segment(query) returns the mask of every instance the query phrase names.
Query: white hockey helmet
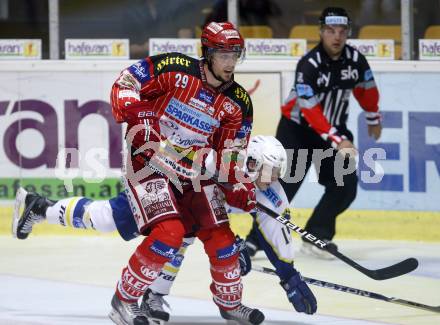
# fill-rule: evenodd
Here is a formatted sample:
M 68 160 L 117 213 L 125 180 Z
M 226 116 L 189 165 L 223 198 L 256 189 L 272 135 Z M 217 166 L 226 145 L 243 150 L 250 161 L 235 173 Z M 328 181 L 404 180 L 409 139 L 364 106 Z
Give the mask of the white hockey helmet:
M 247 150 L 246 165 L 247 172 L 251 177 L 255 177 L 262 167 L 264 165 L 270 168 L 279 168 L 280 172 L 280 179 L 285 175 L 287 168 L 287 154 L 282 144 L 273 136 L 268 136 L 259 135 L 251 137 Z

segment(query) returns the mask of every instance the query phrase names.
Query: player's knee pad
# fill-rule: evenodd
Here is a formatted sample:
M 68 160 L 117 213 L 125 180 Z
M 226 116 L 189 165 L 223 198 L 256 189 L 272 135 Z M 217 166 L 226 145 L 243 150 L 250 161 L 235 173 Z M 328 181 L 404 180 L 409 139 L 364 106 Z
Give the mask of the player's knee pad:
M 211 284 L 210 289 L 213 295 L 214 302 L 221 308 L 227 310 L 236 308 L 240 304 L 242 292 L 241 275 L 241 270 L 238 260 L 239 248 L 235 241 L 235 236 L 226 223 L 218 227 L 201 231 L 198 234 L 199 239 L 203 241 L 206 253 L 209 257 L 211 268 L 211 274 L 213 282 Z
M 218 227 L 200 231 L 198 234 L 199 239 L 204 243 L 204 247 L 212 265 L 216 265 L 229 264 L 231 259 L 233 260 L 237 260 L 239 251 L 238 247 L 235 243 L 235 236 L 229 227 L 230 226 L 225 224 Z
M 191 237 L 192 238 L 184 238 L 179 250 L 177 254 L 168 262 L 164 265 L 158 277 L 152 284 L 150 287 L 151 290 L 157 293 L 164 295 L 168 295 L 170 291 L 172 284 L 176 277 L 179 271 L 182 264 L 187 247 L 193 243 L 195 238 Z
M 176 254 L 181 246 L 185 230 L 183 225 L 180 219 L 174 218 L 165 220 L 153 226 L 149 235 L 138 248 L 137 251 L 140 255 L 151 261 L 159 263 L 164 263 L 172 259 Z
M 183 225 L 179 219 L 167 219 L 154 226 L 150 234 L 137 248 L 135 252 L 130 259 L 127 267 L 123 271 L 121 279 L 118 284 L 117 292 L 119 297 L 127 301 L 134 301 L 144 293 L 148 286 L 152 284 L 157 278 L 165 263 L 175 256 L 181 244 L 184 233 L 184 229 Z
M 164 266 L 160 275 L 162 277 L 165 279 L 170 279 L 168 280 L 173 281 L 179 270 L 183 261 L 187 248 L 190 245 L 194 242 L 194 237 L 190 237 L 192 238 L 184 238 L 182 243 L 178 251 Z

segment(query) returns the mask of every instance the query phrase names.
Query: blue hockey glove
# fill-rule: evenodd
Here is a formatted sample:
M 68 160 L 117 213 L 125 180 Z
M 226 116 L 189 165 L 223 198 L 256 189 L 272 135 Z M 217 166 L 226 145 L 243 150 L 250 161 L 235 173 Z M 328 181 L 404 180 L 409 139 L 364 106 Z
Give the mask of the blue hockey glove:
M 236 242 L 235 242 L 239 249 L 239 262 L 241 270 L 241 275 L 243 276 L 249 273 L 251 269 L 251 259 L 246 247 L 245 241 L 243 241 L 240 237 L 236 236 Z
M 285 289 L 286 293 L 289 300 L 293 305 L 297 312 L 303 312 L 307 314 L 314 314 L 317 309 L 317 302 L 315 297 L 313 293 L 308 286 L 303 280 L 299 272 L 294 275 L 286 282 L 282 281 L 280 282 L 281 286 Z

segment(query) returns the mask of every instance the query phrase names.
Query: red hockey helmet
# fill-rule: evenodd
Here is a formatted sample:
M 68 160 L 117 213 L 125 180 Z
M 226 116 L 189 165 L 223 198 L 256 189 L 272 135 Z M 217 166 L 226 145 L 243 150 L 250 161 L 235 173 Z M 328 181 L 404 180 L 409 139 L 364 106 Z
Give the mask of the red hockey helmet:
M 215 22 L 211 22 L 205 26 L 202 32 L 201 37 L 202 48 L 203 47 L 210 49 L 217 49 L 241 52 L 245 51 L 244 50 L 244 40 L 239 32 L 232 23 L 228 22 L 223 22 L 219 23 Z

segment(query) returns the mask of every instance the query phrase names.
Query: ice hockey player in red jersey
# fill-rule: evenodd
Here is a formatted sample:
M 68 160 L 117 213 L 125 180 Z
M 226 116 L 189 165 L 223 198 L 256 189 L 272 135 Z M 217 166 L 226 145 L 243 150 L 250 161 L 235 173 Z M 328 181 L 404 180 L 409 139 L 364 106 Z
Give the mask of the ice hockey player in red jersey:
M 49 223 L 79 229 L 92 229 L 99 232 L 111 232 L 117 230 L 122 238 L 127 241 L 139 236 L 138 227 L 124 191 L 109 200 L 94 200 L 83 197 L 75 197 L 65 198 L 55 202 L 48 199 L 36 193 L 28 192 L 23 188 L 17 190 L 12 229 L 14 237 L 22 240 L 27 238 L 32 231 L 34 224 L 39 223 L 45 220 Z M 312 314 L 317 311 L 317 300 L 294 266 L 294 244 L 289 229 L 261 211 L 252 211 L 252 215 L 257 225 L 257 241 L 264 250 L 271 263 L 276 269 L 281 281 L 280 283 L 285 291 L 289 300 L 297 311 Z M 277 180 L 284 175 L 287 168 L 287 158 L 285 150 L 275 137 L 259 135 L 250 138 L 243 166 L 244 170 L 252 178 L 257 189 L 256 194 L 257 201 L 270 208 L 286 218 L 291 218 L 286 212 L 289 203 L 282 187 Z M 156 279 L 149 287 L 142 298 L 140 308 L 148 317 L 151 324 L 163 324 L 169 321 L 171 315 L 166 311 L 165 306 L 169 306 L 164 297 L 168 295 L 183 262 L 186 250 L 194 241 L 195 237 L 185 237 L 179 250 L 170 261 L 166 263 Z M 251 269 L 251 260 L 243 241 L 237 237 L 236 242 L 239 247 L 239 259 L 241 275 L 246 275 Z M 206 167 L 211 173 L 215 167 L 210 155 L 206 160 Z M 213 206 L 223 207 L 223 201 L 216 198 Z M 230 207 L 226 206 L 227 210 L 232 212 Z M 68 210 L 64 213 L 59 212 Z
M 259 325 L 265 317 L 258 309 L 252 309 L 241 304 L 242 288 L 235 237 L 230 229 L 225 208 L 218 205 L 221 200 L 215 200 L 221 192 L 228 204 L 250 212 L 255 206 L 255 186 L 250 182 L 240 183 L 234 167 L 238 151 L 246 148 L 252 124 L 252 102 L 246 91 L 232 79 L 236 64 L 243 59 L 245 50 L 243 38 L 231 23 L 218 23 L 212 22 L 203 29 L 201 37 L 203 59 L 199 60 L 177 53 L 168 53 L 145 58 L 124 70 L 114 84 L 111 93 L 111 103 L 115 120 L 128 123 L 126 138 L 128 146 L 128 153 L 124 183 L 127 196 L 141 234 L 148 235 L 136 250 L 123 270 L 112 301 L 111 319 L 118 324 L 147 324 L 148 320 L 138 308 L 137 301 L 157 277 L 165 263 L 177 253 L 185 235 L 193 234 L 202 241 L 210 262 L 212 282 L 210 287 L 214 302 L 219 307 L 222 318 Z M 219 169 L 226 173 L 225 185 L 220 188 L 211 180 L 202 180 L 195 186 L 200 171 L 192 161 L 204 162 L 200 149 L 213 149 L 217 153 Z M 233 273 L 234 277 L 224 276 Z

